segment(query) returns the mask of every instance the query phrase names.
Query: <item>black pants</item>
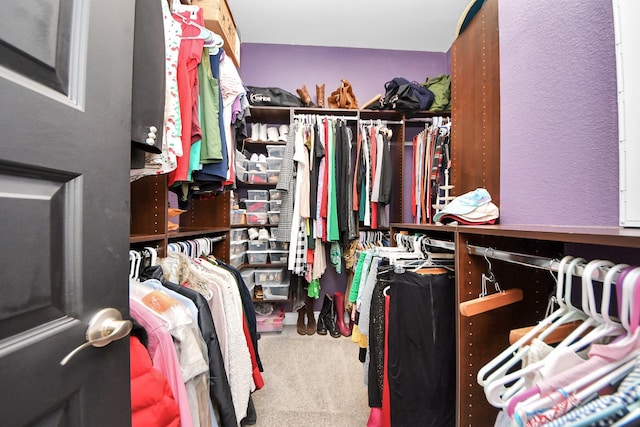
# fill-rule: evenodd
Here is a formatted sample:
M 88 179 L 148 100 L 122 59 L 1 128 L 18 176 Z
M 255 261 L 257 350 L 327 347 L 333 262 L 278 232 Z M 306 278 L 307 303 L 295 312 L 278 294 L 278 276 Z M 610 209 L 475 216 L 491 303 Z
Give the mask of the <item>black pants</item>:
M 455 379 L 456 375 L 455 332 L 455 288 L 452 274 L 422 275 L 411 272 L 391 275 L 390 302 L 388 325 L 388 370 L 390 397 L 391 421 L 393 427 L 437 426 L 438 427 L 455 426 Z

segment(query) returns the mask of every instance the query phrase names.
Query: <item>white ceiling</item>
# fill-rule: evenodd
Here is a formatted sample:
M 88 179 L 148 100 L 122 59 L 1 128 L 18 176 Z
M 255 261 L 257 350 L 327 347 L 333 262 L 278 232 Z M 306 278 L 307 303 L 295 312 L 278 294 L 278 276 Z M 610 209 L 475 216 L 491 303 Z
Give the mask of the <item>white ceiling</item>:
M 417 51 L 447 52 L 453 42 L 458 21 L 470 0 L 255 0 L 227 0 L 240 34 L 242 43 L 266 43 L 311 46 L 368 48 Z

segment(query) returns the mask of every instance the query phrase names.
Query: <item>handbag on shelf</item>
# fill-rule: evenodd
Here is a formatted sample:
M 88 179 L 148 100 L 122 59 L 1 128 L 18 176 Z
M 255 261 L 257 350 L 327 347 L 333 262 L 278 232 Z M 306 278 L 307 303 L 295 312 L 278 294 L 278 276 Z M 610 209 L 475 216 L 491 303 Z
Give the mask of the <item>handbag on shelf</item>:
M 339 87 L 333 92 L 329 96 L 327 100 L 329 108 L 338 109 L 358 109 L 358 105 L 357 100 L 353 92 L 352 86 L 350 82 L 346 79 L 342 79 Z
M 412 112 L 428 110 L 432 105 L 434 98 L 433 92 L 419 84 L 400 77 L 396 77 L 385 84 L 385 94 L 379 105 L 372 109 L 390 110 L 394 110 L 402 112 Z

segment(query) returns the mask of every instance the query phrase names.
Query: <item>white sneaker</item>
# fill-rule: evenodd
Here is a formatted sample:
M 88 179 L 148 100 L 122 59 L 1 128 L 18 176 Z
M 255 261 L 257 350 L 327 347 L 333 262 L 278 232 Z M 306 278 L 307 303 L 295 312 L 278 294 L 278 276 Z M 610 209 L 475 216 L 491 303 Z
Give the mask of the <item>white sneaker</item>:
M 288 137 L 289 127 L 286 125 L 281 125 L 279 128 L 279 136 L 278 140 L 280 141 L 287 142 Z
M 258 236 L 258 240 L 268 240 L 269 238 L 269 233 L 266 228 L 261 228 L 259 231 Z
M 259 160 L 259 155 L 257 153 L 253 153 L 250 158 L 249 160 L 252 162 L 258 162 Z
M 257 229 L 254 227 L 252 227 L 248 229 L 249 240 L 255 240 L 259 237 L 259 233 Z
M 261 153 L 258 155 L 258 159 L 257 161 L 265 163 L 267 162 L 267 156 L 266 158 L 265 154 Z
M 267 140 L 271 142 L 277 142 L 279 138 L 279 134 L 278 129 L 277 127 L 268 127 L 267 132 Z
M 258 126 L 260 127 L 259 132 L 259 141 L 266 141 L 268 140 L 267 129 L 267 124 L 263 123 L 262 123 Z

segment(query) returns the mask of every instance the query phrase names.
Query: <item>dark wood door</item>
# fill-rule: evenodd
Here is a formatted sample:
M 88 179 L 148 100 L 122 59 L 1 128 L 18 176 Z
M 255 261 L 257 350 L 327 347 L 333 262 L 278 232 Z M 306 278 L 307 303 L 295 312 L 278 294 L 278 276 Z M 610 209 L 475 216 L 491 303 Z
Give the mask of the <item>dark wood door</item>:
M 130 113 L 134 9 L 134 0 L 89 1 L 85 0 L 38 0 L 22 2 L 3 2 L 0 35 L 0 295 L 0 424 L 7 426 L 126 426 L 130 424 L 129 364 L 128 337 L 99 348 L 93 346 L 78 352 L 64 367 L 59 363 L 68 353 L 85 341 L 86 328 L 94 314 L 104 307 L 113 307 L 128 318 L 128 274 Z

